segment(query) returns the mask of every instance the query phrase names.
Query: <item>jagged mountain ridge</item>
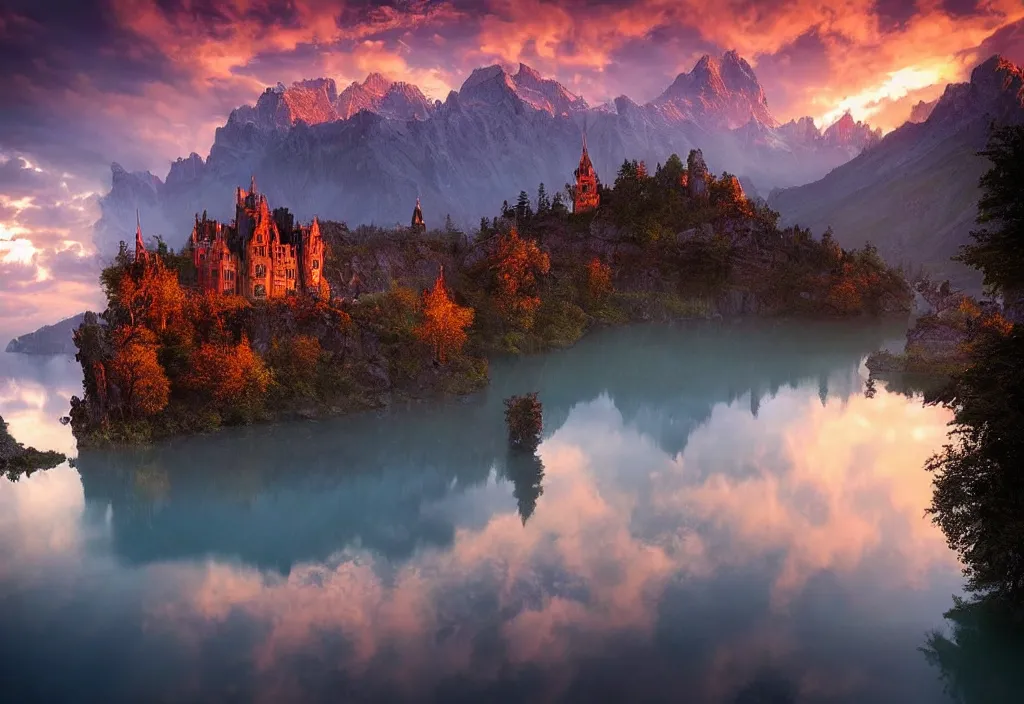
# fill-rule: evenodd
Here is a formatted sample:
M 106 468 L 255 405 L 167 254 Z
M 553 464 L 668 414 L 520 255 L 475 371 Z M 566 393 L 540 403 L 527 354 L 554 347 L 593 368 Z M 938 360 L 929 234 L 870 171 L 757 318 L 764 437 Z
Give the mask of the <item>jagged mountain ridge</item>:
M 195 212 L 207 210 L 212 217 L 229 219 L 234 187 L 254 175 L 273 204 L 290 207 L 299 218 L 319 217 L 385 225 L 406 221 L 416 196 L 422 199 L 428 219 L 438 223 L 449 213 L 457 223 L 469 224 L 497 212 L 503 202 L 525 189 L 532 194 L 540 181 L 553 193 L 571 179 L 584 130 L 597 171 L 609 183 L 624 158 L 647 160 L 652 165 L 675 151 L 684 157 L 690 148 L 701 148 L 713 170 L 737 173 L 762 192 L 815 179 L 874 142 L 878 135 L 859 123 L 855 129 L 821 133 L 810 118 L 803 118 L 795 130 L 777 124 L 751 66 L 732 51 L 719 59 L 703 56 L 691 72 L 680 74 L 662 95 L 642 106 L 622 95 L 612 105 L 593 108 L 581 97 L 522 63 L 513 75 L 498 65 L 477 69 L 444 101 L 429 102 L 417 88 L 373 74 L 339 92 L 333 79 L 323 78 L 267 89 L 252 106 L 238 107 L 217 131 L 208 159 L 194 153 L 173 163 L 164 182 L 147 172 L 132 175 L 116 166 L 112 191 L 101 202 L 103 215 L 96 228 L 97 242 L 105 252 L 134 233 L 134 209 L 142 211 L 144 228 L 180 246 Z
M 922 122 L 909 122 L 885 136 L 878 145 L 838 168 L 817 182 L 772 193 L 768 202 L 783 214 L 784 221 L 808 226 L 818 233 L 831 225 L 839 242 L 845 246 L 859 246 L 870 240 L 889 262 L 923 265 L 937 275 L 976 292 L 980 289 L 980 274 L 950 260 L 967 241 L 974 225 L 980 191 L 977 183 L 990 164 L 976 153 L 986 145 L 991 120 L 1001 124 L 1024 124 L 1024 69 L 996 54 L 972 70 L 969 82 L 949 85 Z

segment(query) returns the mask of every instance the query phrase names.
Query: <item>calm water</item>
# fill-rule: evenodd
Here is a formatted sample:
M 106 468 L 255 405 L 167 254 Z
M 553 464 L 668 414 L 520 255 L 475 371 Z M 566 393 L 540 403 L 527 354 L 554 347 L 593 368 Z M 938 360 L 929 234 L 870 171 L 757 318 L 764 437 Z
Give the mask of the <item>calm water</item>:
M 924 513 L 932 488 L 922 463 L 945 441 L 947 412 L 880 388 L 873 399 L 863 396 L 867 352 L 902 339 L 902 326 L 776 323 L 637 327 L 597 333 L 572 350 L 492 365 L 493 385 L 469 400 L 332 421 L 245 429 L 128 452 L 81 453 L 77 462 L 12 483 L 0 478 L 0 675 L 5 701 L 142 702 L 179 701 L 402 701 L 943 702 L 939 676 L 918 650 L 962 586 L 958 563 Z M 80 384 L 74 362 L 0 355 L 0 411 L 23 442 L 74 452 L 70 432 L 55 422 Z M 510 394 L 538 390 L 545 409 L 545 431 L 537 462 L 506 457 L 501 400 Z

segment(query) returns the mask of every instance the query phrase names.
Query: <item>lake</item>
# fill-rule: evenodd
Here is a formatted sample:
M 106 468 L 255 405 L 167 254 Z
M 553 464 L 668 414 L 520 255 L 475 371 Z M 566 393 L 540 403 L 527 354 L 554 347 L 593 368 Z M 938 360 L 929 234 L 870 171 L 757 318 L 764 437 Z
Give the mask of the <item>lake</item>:
M 442 701 L 447 702 L 946 702 L 939 671 L 919 651 L 963 587 L 959 564 L 927 516 L 932 480 L 922 465 L 945 441 L 950 413 L 880 386 L 866 397 L 864 359 L 875 347 L 900 347 L 905 324 L 776 322 L 633 326 L 594 333 L 571 350 L 491 363 L 492 386 L 473 397 L 345 418 L 239 429 L 132 450 L 81 452 L 74 463 L 12 482 L 0 478 L 0 677 L 7 701 L 140 702 Z M 81 384 L 74 360 L 0 355 L 0 412 L 23 443 L 77 454 L 69 429 L 56 422 Z M 506 449 L 502 399 L 535 390 L 544 405 L 544 435 L 536 457 L 510 456 Z

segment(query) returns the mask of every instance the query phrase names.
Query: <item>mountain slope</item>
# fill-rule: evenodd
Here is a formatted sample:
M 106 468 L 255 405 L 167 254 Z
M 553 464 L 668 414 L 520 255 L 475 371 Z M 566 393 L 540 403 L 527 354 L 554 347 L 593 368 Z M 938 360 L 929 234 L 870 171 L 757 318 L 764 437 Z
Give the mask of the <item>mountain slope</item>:
M 876 138 L 866 126 L 841 123 L 822 135 L 809 117 L 800 121 L 798 130 L 778 126 L 750 65 L 732 51 L 717 59 L 705 55 L 689 73 L 681 74 L 658 99 L 641 106 L 623 95 L 610 106 L 590 108 L 585 100 L 522 63 L 514 75 L 497 65 L 477 69 L 443 102 L 430 103 L 416 87 L 373 74 L 338 93 L 333 79 L 318 79 L 267 89 L 253 106 L 238 107 L 218 129 L 208 159 L 195 154 L 174 162 L 164 182 L 148 173 L 115 172 L 112 191 L 100 201 L 103 215 L 95 229 L 97 245 L 106 253 L 133 236 L 137 207 L 147 234 L 162 234 L 177 247 L 186 240 L 194 214 L 206 210 L 212 218 L 230 219 L 234 188 L 254 176 L 273 204 L 291 208 L 299 219 L 318 217 L 388 226 L 407 221 L 416 198 L 421 197 L 429 226 L 443 221 L 446 214 L 467 227 L 498 212 L 504 199 L 514 199 L 522 189 L 533 195 L 540 181 L 553 194 L 571 180 L 585 130 L 598 175 L 610 182 L 624 159 L 646 160 L 651 168 L 674 152 L 685 158 L 690 148 L 701 148 L 712 170 L 735 172 L 760 191 L 811 181 L 848 160 Z
M 976 153 L 986 145 L 990 120 L 1005 124 L 1024 124 L 1024 70 L 996 55 L 975 68 L 968 83 L 950 84 L 924 123 L 908 123 L 889 134 L 880 143 L 816 182 L 770 194 L 769 203 L 783 214 L 784 221 L 808 226 L 819 233 L 831 225 L 839 242 L 845 246 L 858 246 L 871 241 L 889 262 L 925 266 L 938 276 L 951 278 L 953 282 L 976 291 L 981 283 L 978 274 L 948 260 L 969 240 L 979 194 L 978 181 L 989 165 Z

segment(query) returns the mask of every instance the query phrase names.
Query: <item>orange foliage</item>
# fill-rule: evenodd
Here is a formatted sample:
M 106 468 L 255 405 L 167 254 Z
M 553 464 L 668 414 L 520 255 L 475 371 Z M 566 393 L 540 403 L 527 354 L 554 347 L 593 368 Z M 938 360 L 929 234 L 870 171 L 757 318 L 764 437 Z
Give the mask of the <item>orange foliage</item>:
M 538 282 L 537 277 L 548 273 L 550 269 L 550 260 L 548 254 L 542 251 L 534 240 L 524 240 L 519 237 L 517 230 L 513 228 L 509 233 L 499 239 L 497 249 L 492 258 L 491 267 L 495 273 L 496 289 L 496 297 L 499 310 L 508 318 L 517 318 L 520 325 L 528 330 L 532 326 L 533 314 L 542 303 L 538 293 Z
M 599 258 L 593 257 L 587 265 L 586 276 L 587 293 L 591 301 L 600 301 L 607 297 L 612 291 L 612 272 L 609 265 L 601 262 Z
M 442 270 L 438 277 L 432 290 L 424 292 L 423 299 L 424 322 L 413 331 L 418 338 L 431 346 L 438 362 L 444 363 L 449 355 L 459 353 L 467 340 L 466 328 L 470 326 L 474 318 L 474 309 L 461 306 L 452 301 L 446 289 Z
M 832 283 L 827 294 L 826 302 L 836 313 L 847 315 L 859 313 L 863 307 L 863 299 L 861 290 L 852 276 L 848 266 L 844 270 L 844 275 Z
M 132 341 L 120 346 L 109 364 L 112 380 L 119 390 L 123 408 L 132 416 L 139 414 L 150 416 L 160 412 L 168 405 L 170 384 L 165 372 L 158 361 L 155 346 Z
M 171 318 L 181 316 L 185 300 L 185 294 L 179 283 L 177 273 L 166 268 L 158 257 L 153 264 L 145 266 L 138 278 L 130 272 L 119 279 L 116 296 L 117 302 L 124 310 L 131 328 L 145 323 L 154 331 L 164 331 Z
M 737 177 L 724 173 L 722 178 L 715 181 L 712 190 L 712 202 L 721 209 L 729 217 L 739 219 L 749 218 L 753 216 L 753 206 L 745 196 Z
M 1003 316 L 1001 313 L 995 312 L 982 319 L 981 323 L 981 327 L 984 332 L 991 333 L 1003 337 L 1010 335 L 1013 331 L 1014 323 Z
M 252 349 L 246 337 L 238 344 L 203 343 L 192 356 L 190 370 L 183 381 L 186 388 L 206 396 L 220 404 L 228 404 L 244 398 L 257 401 L 266 391 L 270 382 L 270 375 L 263 361 Z

